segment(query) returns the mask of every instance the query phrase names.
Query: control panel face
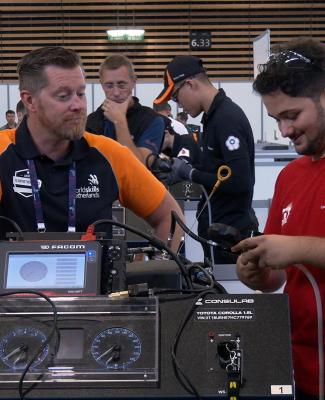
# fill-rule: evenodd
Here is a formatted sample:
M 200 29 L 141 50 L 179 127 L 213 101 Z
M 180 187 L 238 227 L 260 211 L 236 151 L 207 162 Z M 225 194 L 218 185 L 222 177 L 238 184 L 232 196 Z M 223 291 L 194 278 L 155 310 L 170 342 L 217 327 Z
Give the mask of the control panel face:
M 54 241 L 50 242 L 44 241 L 25 241 L 19 242 L 15 241 L 11 242 L 0 242 L 0 292 L 31 290 L 38 290 L 50 295 L 94 295 L 99 294 L 99 286 L 101 273 L 102 251 L 101 245 L 95 241 Z
M 128 301 L 124 303 L 96 298 L 90 299 L 70 299 L 74 301 L 65 303 L 62 297 L 57 299 L 58 316 L 56 332 L 48 344 L 47 339 L 53 329 L 53 318 L 46 302 L 33 298 L 23 298 L 0 299 L 0 316 L 2 323 L 0 327 L 0 383 L 15 387 L 26 367 L 31 363 L 24 381 L 42 383 L 46 386 L 58 380 L 64 385 L 75 385 L 71 382 L 79 383 L 105 382 L 118 386 L 155 386 L 158 380 L 158 310 L 156 301 L 151 299 L 137 300 L 130 305 Z M 22 302 L 19 307 L 16 302 Z

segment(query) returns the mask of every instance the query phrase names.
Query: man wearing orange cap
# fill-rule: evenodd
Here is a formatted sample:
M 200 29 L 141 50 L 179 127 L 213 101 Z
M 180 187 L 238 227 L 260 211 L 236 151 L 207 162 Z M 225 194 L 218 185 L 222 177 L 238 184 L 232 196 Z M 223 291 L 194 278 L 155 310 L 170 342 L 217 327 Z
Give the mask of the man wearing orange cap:
M 212 223 L 221 223 L 235 227 L 240 231 L 242 237 L 246 237 L 259 226 L 254 212 L 251 206 L 255 179 L 254 172 L 254 140 L 252 131 L 248 120 L 242 109 L 229 98 L 222 89 L 217 89 L 210 81 L 203 66 L 201 59 L 193 56 L 177 56 L 166 67 L 164 78 L 164 88 L 153 103 L 159 104 L 171 99 L 181 105 L 186 112 L 195 118 L 203 111 L 203 133 L 200 145 L 202 152 L 201 166 L 195 168 L 185 160 L 175 158 L 167 183 L 172 184 L 181 180 L 189 180 L 203 185 L 207 194 L 211 193 L 213 187 L 217 180 L 217 170 L 222 164 L 231 167 L 232 175 L 227 181 L 223 182 L 210 199 L 211 213 L 208 212 L 209 208 L 204 206 L 205 198 L 201 199 L 198 208 L 199 219 L 198 232 L 201 237 L 207 238 L 207 230 Z M 212 261 L 220 264 L 236 262 L 236 255 L 221 251 L 210 253 L 210 249 L 204 248 L 205 256 L 209 257 L 211 254 Z

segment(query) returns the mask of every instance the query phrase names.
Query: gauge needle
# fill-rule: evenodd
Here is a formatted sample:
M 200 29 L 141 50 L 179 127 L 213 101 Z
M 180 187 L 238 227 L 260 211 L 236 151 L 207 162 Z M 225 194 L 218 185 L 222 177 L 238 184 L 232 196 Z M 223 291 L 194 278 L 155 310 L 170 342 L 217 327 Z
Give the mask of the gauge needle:
M 24 344 L 21 345 L 13 350 L 2 359 L 6 360 L 15 355 L 18 353 L 24 352 L 26 355 L 26 353 L 28 350 L 28 346 Z
M 115 360 L 119 358 L 120 345 L 114 344 L 104 352 L 97 358 L 97 362 L 98 361 L 104 357 L 110 355 L 110 356 L 106 362 L 106 364 L 107 364 L 113 360 Z
M 114 361 L 118 361 L 120 358 L 120 346 L 116 346 L 116 349 L 115 347 L 114 351 L 111 356 L 107 359 L 106 364 L 107 366 L 110 362 Z

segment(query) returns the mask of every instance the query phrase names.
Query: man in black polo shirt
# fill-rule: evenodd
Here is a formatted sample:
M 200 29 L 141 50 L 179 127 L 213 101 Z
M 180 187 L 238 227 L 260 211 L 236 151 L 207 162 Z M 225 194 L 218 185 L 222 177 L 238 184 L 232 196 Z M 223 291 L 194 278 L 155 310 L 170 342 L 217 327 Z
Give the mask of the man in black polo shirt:
M 112 203 L 117 200 L 147 222 L 161 240 L 167 241 L 171 220 L 171 211 L 174 210 L 181 215 L 180 207 L 164 187 L 132 153 L 129 149 L 109 138 L 85 132 L 87 104 L 85 94 L 86 84 L 80 58 L 73 50 L 56 46 L 36 49 L 24 56 L 18 66 L 20 96 L 28 113 L 18 128 L 3 131 L 0 136 L 0 237 L 18 225 L 23 232 L 45 231 L 50 232 L 85 232 L 88 226 L 98 220 L 112 219 Z M 181 236 L 179 231 L 171 244 L 177 249 Z M 110 224 L 100 226 L 109 234 Z
M 179 103 L 184 110 L 193 117 L 197 117 L 202 111 L 204 112 L 202 120 L 203 128 L 202 143 L 200 143 L 202 154 L 202 165 L 197 169 L 185 160 L 175 159 L 169 181 L 189 180 L 203 185 L 208 195 L 211 193 L 213 187 L 217 180 L 217 170 L 222 165 L 226 165 L 231 168 L 232 174 L 230 178 L 222 183 L 210 199 L 211 209 L 211 216 L 208 212 L 208 207 L 203 208 L 206 199 L 202 197 L 198 207 L 199 220 L 198 231 L 200 236 L 207 238 L 207 231 L 210 223 L 221 223 L 235 227 L 245 236 L 252 230 L 257 230 L 258 223 L 251 205 L 252 201 L 254 181 L 254 141 L 252 131 L 248 120 L 241 108 L 233 102 L 225 93 L 223 89 L 218 89 L 210 82 L 200 59 L 193 56 L 176 56 L 167 66 L 165 73 L 165 85 L 163 90 L 155 100 L 157 104 L 167 101 L 171 99 Z M 235 262 L 236 256 L 222 251 L 214 252 L 214 262 L 219 264 Z M 206 257 L 210 257 L 210 249 L 204 248 Z
M 99 68 L 100 82 L 106 98 L 102 105 L 94 112 L 89 115 L 87 121 L 86 130 L 90 132 L 107 136 L 130 148 L 140 161 L 145 163 L 147 156 L 153 152 L 158 153 L 163 140 L 164 132 L 164 123 L 162 118 L 153 110 L 140 104 L 138 98 L 131 95 L 136 83 L 136 78 L 132 63 L 127 57 L 118 54 L 106 58 Z

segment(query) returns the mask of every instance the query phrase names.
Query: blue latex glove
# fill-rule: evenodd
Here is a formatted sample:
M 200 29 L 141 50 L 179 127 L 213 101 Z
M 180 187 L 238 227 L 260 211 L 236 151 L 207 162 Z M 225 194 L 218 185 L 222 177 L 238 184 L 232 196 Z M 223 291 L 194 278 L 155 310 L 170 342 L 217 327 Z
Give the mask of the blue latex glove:
M 168 175 L 166 181 L 167 185 L 169 186 L 182 181 L 191 181 L 191 176 L 192 172 L 194 169 L 192 165 L 187 161 L 185 159 L 179 158 L 173 158 L 172 160 L 171 171 Z

